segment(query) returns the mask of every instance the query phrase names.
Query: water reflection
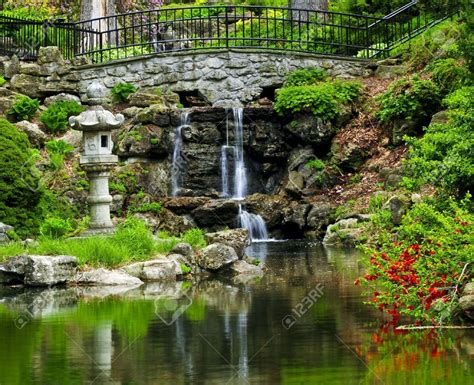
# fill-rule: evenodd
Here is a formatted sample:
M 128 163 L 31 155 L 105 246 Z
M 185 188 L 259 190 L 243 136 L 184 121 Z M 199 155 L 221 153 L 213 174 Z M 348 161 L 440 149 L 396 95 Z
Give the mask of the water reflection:
M 72 288 L 40 291 L 4 290 L 0 293 L 0 385 L 56 384 L 297 384 L 472 384 L 472 361 L 474 350 L 474 335 L 468 331 L 397 333 L 383 323 L 378 314 L 361 304 L 359 289 L 351 285 L 359 269 L 356 253 L 336 249 L 326 250 L 319 246 L 297 243 L 256 244 L 250 253 L 265 261 L 270 271 L 262 278 L 252 280 L 202 281 L 191 284 L 184 282 L 150 285 L 138 289 L 115 291 Z M 193 301 L 176 321 L 168 325 L 157 316 L 157 303 L 181 297 L 184 293 Z M 320 284 L 324 294 L 287 330 L 281 322 L 315 286 Z M 18 318 L 26 315 L 25 322 L 19 327 Z

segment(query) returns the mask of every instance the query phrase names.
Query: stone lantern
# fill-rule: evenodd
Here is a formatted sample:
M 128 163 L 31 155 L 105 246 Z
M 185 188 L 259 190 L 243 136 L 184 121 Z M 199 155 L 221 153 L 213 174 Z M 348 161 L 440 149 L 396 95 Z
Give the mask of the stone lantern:
M 97 106 L 74 117 L 70 118 L 69 123 L 72 128 L 83 132 L 83 151 L 80 158 L 81 167 L 85 170 L 88 176 L 90 184 L 90 192 L 87 200 L 90 208 L 91 222 L 89 228 L 84 235 L 89 235 L 107 233 L 112 232 L 114 228 L 110 215 L 110 207 L 112 199 L 109 193 L 109 183 L 110 171 L 118 163 L 118 157 L 112 154 L 113 144 L 110 130 L 118 128 L 124 123 L 124 116 L 120 114 L 115 115 L 101 107 Z

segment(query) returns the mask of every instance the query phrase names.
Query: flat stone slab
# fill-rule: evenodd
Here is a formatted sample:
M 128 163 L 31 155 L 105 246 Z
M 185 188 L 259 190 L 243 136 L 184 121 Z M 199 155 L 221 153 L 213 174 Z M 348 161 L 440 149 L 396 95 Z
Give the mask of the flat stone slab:
M 122 268 L 122 271 L 129 275 L 144 281 L 176 280 L 176 276 L 182 274 L 180 266 L 177 261 L 166 258 L 157 259 L 143 262 L 139 262 Z
M 74 279 L 75 283 L 80 285 L 103 286 L 139 286 L 143 284 L 143 281 L 124 272 L 119 270 L 109 270 L 101 268 L 98 269 L 81 272 L 76 275 Z

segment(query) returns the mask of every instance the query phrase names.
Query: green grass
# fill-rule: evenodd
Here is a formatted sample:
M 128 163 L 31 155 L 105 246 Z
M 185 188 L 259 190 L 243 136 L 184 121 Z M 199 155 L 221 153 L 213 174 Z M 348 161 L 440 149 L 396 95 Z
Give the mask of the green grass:
M 38 255 L 68 255 L 77 257 L 79 265 L 86 266 L 115 268 L 133 262 L 148 260 L 155 256 L 168 254 L 176 244 L 182 241 L 190 243 L 195 247 L 204 247 L 205 243 L 202 230 L 194 229 L 183 234 L 181 238 L 159 235 L 158 239 L 155 239 L 144 223 L 138 219 L 131 217 L 119 226 L 116 232 L 111 237 L 98 236 L 86 238 L 54 239 L 43 237 L 39 239 L 37 245 L 25 246 L 20 242 L 11 242 L 0 247 L 0 262 L 10 257 L 23 254 Z

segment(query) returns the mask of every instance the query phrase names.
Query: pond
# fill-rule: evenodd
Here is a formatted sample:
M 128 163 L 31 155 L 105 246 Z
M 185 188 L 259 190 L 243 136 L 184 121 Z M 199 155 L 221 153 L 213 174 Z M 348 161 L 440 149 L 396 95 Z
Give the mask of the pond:
M 150 285 L 134 290 L 72 288 L 37 291 L 18 288 L 0 290 L 0 385 L 59 384 L 161 384 L 240 384 L 385 384 L 389 385 L 430 384 L 473 384 L 472 361 L 474 353 L 474 334 L 469 331 L 425 331 L 396 334 L 377 313 L 362 303 L 359 287 L 352 285 L 360 270 L 357 252 L 338 249 L 325 249 L 320 246 L 301 242 L 255 243 L 248 252 L 264 261 L 269 270 L 264 277 L 211 280 Z

